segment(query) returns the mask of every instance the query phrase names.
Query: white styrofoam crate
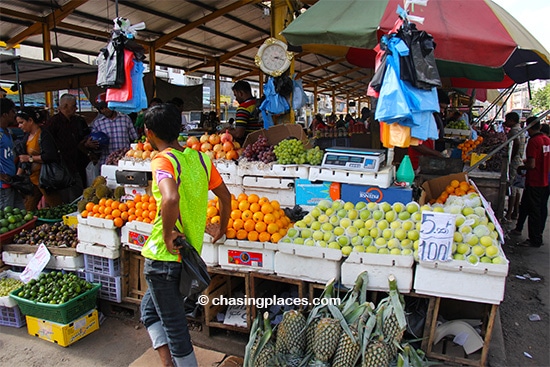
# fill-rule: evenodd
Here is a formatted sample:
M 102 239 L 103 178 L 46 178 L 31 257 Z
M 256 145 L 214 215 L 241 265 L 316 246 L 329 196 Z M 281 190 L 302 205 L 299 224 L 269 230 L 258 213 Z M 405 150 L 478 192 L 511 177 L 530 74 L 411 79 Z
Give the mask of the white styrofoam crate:
M 503 264 L 479 263 L 475 265 L 463 260 L 453 260 L 449 262 L 420 262 L 416 267 L 414 282 L 415 293 L 476 302 L 494 304 L 500 304 L 504 297 L 505 285 L 509 267 L 509 263 Z
M 226 174 L 233 175 L 237 176 L 238 171 L 236 162 L 232 160 L 220 159 L 216 159 L 218 160 L 213 160 L 213 163 L 220 174 Z
M 279 177 L 304 178 L 308 178 L 309 174 L 310 165 L 288 165 L 274 164 L 271 169 L 274 176 Z
M 146 241 L 152 233 L 153 224 L 136 221 L 132 221 L 125 224 L 121 229 L 121 237 L 122 245 L 130 248 L 137 251 L 141 251 L 142 248 Z
M 241 160 L 237 166 L 237 175 L 242 176 L 248 175 L 265 177 L 276 176 L 272 170 L 273 163 L 266 164 L 262 162 L 258 161 L 243 161 Z
M 8 296 L 4 296 L 0 297 L 0 307 L 6 307 L 11 308 L 17 306 L 17 302 L 12 298 L 7 295 Z M 0 273 L 0 279 L 6 278 L 10 278 L 20 280 L 19 275 L 21 274 L 10 270 L 7 270 Z
M 201 256 L 207 266 L 218 266 L 219 264 L 219 247 L 222 246 L 220 242 L 215 244 L 207 242 L 204 242 L 202 248 Z
M 241 186 L 242 190 L 239 192 L 243 192 L 248 195 L 252 194 L 256 194 L 260 197 L 267 197 L 270 201 L 274 200 L 278 201 L 281 207 L 294 207 L 295 203 L 295 195 L 294 188 L 281 189 L 254 187 Z M 230 190 L 231 194 L 233 192 Z
M 325 283 L 333 278 L 340 280 L 340 274 L 342 254 L 341 250 L 321 247 L 298 245 L 280 242 L 276 245 L 278 250 L 275 254 L 275 273 L 280 276 L 320 283 Z
M 221 178 L 222 176 L 223 182 L 227 185 L 229 184 L 234 185 L 242 185 L 242 177 L 237 175 L 237 174 L 224 173 L 220 173 Z
M 244 188 L 265 188 L 281 190 L 292 189 L 293 191 L 295 184 L 294 179 L 274 177 L 245 176 L 242 176 L 242 184 Z
M 132 158 L 126 158 L 119 160 L 118 164 L 118 168 L 121 170 L 139 171 L 152 172 L 151 165 L 151 161 L 150 159 L 146 160 L 136 160 Z
M 112 189 L 114 189 L 117 187 L 116 176 L 116 172 L 119 168 L 115 165 L 102 165 L 101 168 L 101 176 L 105 177 L 107 181 L 107 186 Z
M 308 181 L 324 181 L 344 183 L 377 186 L 383 188 L 387 188 L 392 185 L 395 177 L 395 167 L 391 165 L 382 168 L 379 172 L 364 172 L 340 170 L 323 168 L 319 166 L 314 166 L 310 167 Z
M 224 244 L 218 246 L 219 258 L 219 264 L 222 268 L 243 271 L 254 271 L 264 273 L 274 273 L 274 255 L 278 245 L 268 242 L 245 241 L 237 240 L 226 240 Z M 239 259 L 234 257 L 239 255 Z
M 413 256 L 382 254 L 377 254 L 352 252 L 347 259 L 343 262 L 341 272 L 341 281 L 344 286 L 353 287 L 358 276 L 361 272 L 366 271 L 368 276 L 367 289 L 372 290 L 389 291 L 388 276 L 392 273 L 397 281 L 398 291 L 405 293 L 410 292 L 413 282 L 413 268 L 414 260 Z
M 63 270 L 69 270 L 74 271 L 80 269 L 84 267 L 84 259 L 82 255 L 74 256 L 51 255 L 50 261 L 46 264 L 46 268 L 50 269 Z M 25 267 L 34 256 L 34 253 L 29 253 L 25 254 L 21 253 L 4 251 L 2 254 L 2 260 L 7 264 L 13 266 L 18 266 Z
M 120 234 L 117 227 L 116 228 L 113 221 L 94 217 L 84 218 L 79 215 L 78 218 L 77 232 L 79 241 L 83 242 L 100 244 L 112 248 L 119 248 L 121 244 Z
M 80 242 L 76 246 L 76 251 L 83 254 L 87 254 L 111 259 L 115 259 L 120 257 L 120 249 L 118 248 L 105 247 L 105 246 L 92 243 Z

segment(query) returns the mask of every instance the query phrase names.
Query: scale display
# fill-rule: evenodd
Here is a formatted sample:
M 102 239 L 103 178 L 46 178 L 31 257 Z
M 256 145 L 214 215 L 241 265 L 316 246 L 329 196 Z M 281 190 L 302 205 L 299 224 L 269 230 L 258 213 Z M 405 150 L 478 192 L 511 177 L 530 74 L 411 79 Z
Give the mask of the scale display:
M 371 150 L 356 148 L 341 148 L 327 148 L 322 163 L 322 167 L 338 169 L 377 172 L 382 165 L 383 167 L 385 160 L 385 151 L 381 150 Z

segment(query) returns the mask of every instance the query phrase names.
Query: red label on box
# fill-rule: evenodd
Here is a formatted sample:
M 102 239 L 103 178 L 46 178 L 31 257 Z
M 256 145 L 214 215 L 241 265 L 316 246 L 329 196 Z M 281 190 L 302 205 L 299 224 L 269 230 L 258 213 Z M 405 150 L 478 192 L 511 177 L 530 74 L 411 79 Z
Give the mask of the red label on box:
M 232 250 L 228 250 L 228 263 L 233 264 L 248 266 L 263 267 L 263 254 L 259 253 L 244 251 Z
M 148 238 L 149 236 L 137 232 L 129 231 L 128 236 L 128 242 L 139 246 L 143 246 Z

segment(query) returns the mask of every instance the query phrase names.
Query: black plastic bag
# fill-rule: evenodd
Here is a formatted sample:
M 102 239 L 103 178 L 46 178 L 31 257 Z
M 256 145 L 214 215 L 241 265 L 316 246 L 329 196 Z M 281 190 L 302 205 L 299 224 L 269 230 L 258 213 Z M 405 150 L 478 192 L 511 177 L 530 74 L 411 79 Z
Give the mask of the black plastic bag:
M 179 237 L 173 242 L 178 247 L 182 261 L 182 269 L 180 279 L 180 284 L 179 289 L 182 296 L 188 297 L 200 293 L 206 289 L 210 283 L 211 279 L 208 273 L 206 264 L 197 252 L 194 247 L 189 244 L 183 237 Z
M 75 184 L 75 180 L 63 162 L 61 161 L 46 162 L 42 163 L 39 178 L 39 186 L 44 189 L 53 191 L 65 189 L 74 185 Z
M 380 92 L 384 77 L 386 68 L 386 64 L 387 52 L 389 51 L 385 51 L 381 58 L 379 67 L 376 70 L 370 83 L 370 87 L 374 90 L 378 92 Z
M 29 176 L 27 175 L 16 175 L 11 178 L 11 182 L 10 183 L 11 187 L 23 196 L 31 195 L 33 193 L 34 189 L 34 185 L 31 181 Z

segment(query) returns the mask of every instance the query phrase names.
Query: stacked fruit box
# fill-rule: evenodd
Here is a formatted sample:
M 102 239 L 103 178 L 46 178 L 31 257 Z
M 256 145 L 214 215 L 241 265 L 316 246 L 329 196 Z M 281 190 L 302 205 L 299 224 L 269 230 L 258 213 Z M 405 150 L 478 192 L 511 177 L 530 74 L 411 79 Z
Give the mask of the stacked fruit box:
M 113 221 L 100 218 L 91 217 L 85 218 L 79 215 L 78 218 L 78 227 L 77 225 L 79 243 L 77 246 L 77 251 L 81 253 L 103 257 L 111 259 L 115 259 L 120 257 L 121 238 L 119 229 L 115 226 Z
M 269 242 L 249 241 L 229 239 L 225 241 L 224 245 L 218 247 L 219 253 L 219 263 L 222 268 L 241 271 L 254 271 L 264 273 L 274 273 L 274 261 L 275 253 L 279 245 Z
M 9 292 L 15 288 L 19 288 L 22 284 L 19 280 L 19 274 L 9 270 L 0 273 L 0 282 L 2 282 L 2 294 L 7 294 L 0 297 L 0 326 L 7 326 L 19 328 L 26 324 L 25 318 L 17 304 L 17 302 L 9 297 Z
M 101 283 L 101 288 L 99 291 L 99 298 L 119 303 L 122 301 L 121 276 L 121 271 L 120 258 L 112 259 L 86 254 L 84 254 L 84 268 L 86 276 L 86 280 L 93 283 Z

